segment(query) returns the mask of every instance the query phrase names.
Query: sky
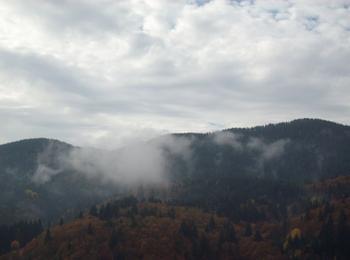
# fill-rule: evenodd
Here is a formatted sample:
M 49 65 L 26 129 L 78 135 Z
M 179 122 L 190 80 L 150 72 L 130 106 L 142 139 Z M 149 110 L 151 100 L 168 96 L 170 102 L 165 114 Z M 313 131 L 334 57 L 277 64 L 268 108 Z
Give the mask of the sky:
M 239 1 L 227 0 L 64 0 L 2 0 L 0 6 L 0 143 L 27 138 L 46 137 L 62 140 L 76 145 L 112 148 L 137 140 L 144 140 L 162 134 L 176 132 L 205 132 L 234 127 L 251 126 L 308 117 L 326 119 L 350 125 L 350 0 Z

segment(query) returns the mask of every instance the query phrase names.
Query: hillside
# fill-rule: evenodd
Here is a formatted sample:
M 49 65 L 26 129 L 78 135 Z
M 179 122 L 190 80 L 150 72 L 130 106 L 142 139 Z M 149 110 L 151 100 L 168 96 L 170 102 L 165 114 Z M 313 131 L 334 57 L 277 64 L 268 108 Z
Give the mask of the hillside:
M 289 122 L 249 128 L 234 128 L 207 134 L 177 134 L 158 138 L 131 148 L 127 147 L 117 151 L 87 150 L 54 140 L 44 139 L 31 139 L 0 145 L 0 208 L 1 214 L 0 223 L 10 223 L 24 219 L 41 219 L 46 222 L 50 220 L 54 221 L 64 214 L 76 215 L 78 208 L 82 209 L 116 194 L 124 194 L 138 185 L 137 178 L 141 178 L 145 188 L 158 163 L 167 166 L 158 170 L 155 180 L 161 175 L 171 189 L 163 192 L 159 196 L 193 205 L 197 205 L 221 212 L 231 208 L 230 203 L 239 204 L 252 197 L 257 198 L 268 197 L 274 200 L 275 204 L 285 204 L 299 196 L 299 186 L 306 182 L 349 174 L 350 170 L 350 127 L 323 120 L 311 119 L 300 119 Z M 79 161 L 81 167 L 67 166 L 66 159 L 73 153 L 83 154 L 83 161 Z M 77 159 L 73 158 L 69 163 L 75 163 Z M 114 178 L 120 174 L 123 178 Z M 155 160 L 160 156 L 162 161 Z M 277 189 L 279 196 L 275 197 Z M 90 173 L 91 168 L 96 172 Z M 126 166 L 119 169 L 119 165 Z M 128 180 L 135 175 L 134 179 Z M 157 144 L 155 149 L 153 143 Z
M 22 220 L 34 220 L 40 218 L 46 222 L 57 219 L 60 215 L 74 215 L 79 209 L 88 206 L 112 195 L 115 191 L 115 187 L 101 182 L 97 180 L 87 178 L 78 172 L 68 169 L 60 170 L 60 159 L 62 155 L 67 154 L 73 149 L 80 149 L 56 140 L 44 139 L 30 139 L 1 145 L 0 146 L 0 223 L 12 223 Z
M 333 255 L 337 255 L 339 259 L 345 259 L 350 253 L 346 245 L 350 235 L 350 228 L 348 220 L 350 216 L 350 195 L 329 190 L 333 185 L 346 185 L 348 191 L 350 180 L 347 176 L 345 184 L 343 178 L 338 178 L 304 187 L 311 193 L 304 200 L 290 205 L 290 210 L 284 218 L 277 221 L 269 219 L 262 221 L 233 221 L 229 218 L 191 207 L 175 206 L 171 204 L 155 200 L 139 202 L 132 197 L 114 201 L 92 208 L 83 216 L 69 223 L 57 225 L 48 229 L 21 249 L 15 246 L 12 252 L 0 259 L 52 259 L 205 259 L 322 259 L 329 259 Z M 317 195 L 321 189 L 328 193 L 328 199 L 320 199 Z M 265 208 L 265 214 L 271 213 Z
M 235 225 L 226 218 L 206 213 L 198 209 L 170 206 L 159 203 L 141 203 L 120 209 L 109 217 L 103 216 L 94 217 L 90 215 L 61 226 L 56 226 L 50 229 L 50 239 L 47 238 L 47 230 L 19 251 L 15 251 L 3 259 L 16 255 L 20 256 L 24 259 L 46 259 L 54 257 L 58 259 L 145 259 L 229 259 L 243 257 L 239 246 L 243 246 L 244 259 L 254 259 L 258 255 L 271 259 L 284 259 L 278 248 L 272 245 L 270 241 L 258 241 L 253 235 L 243 236 L 244 231 L 242 225 Z M 253 252 L 246 251 L 247 247 L 252 247 Z
M 209 242 L 213 258 L 226 258 L 233 254 L 245 259 L 254 259 L 260 255 L 268 259 L 288 257 L 309 257 L 348 254 L 335 246 L 349 233 L 340 233 L 338 222 L 345 231 L 349 220 L 350 127 L 322 120 L 312 119 L 302 119 L 289 122 L 249 128 L 236 128 L 205 134 L 186 133 L 163 136 L 141 144 L 113 151 L 79 148 L 56 140 L 42 139 L 25 140 L 0 146 L 0 249 L 1 254 L 13 249 L 15 254 L 37 257 L 57 255 L 73 257 L 74 254 L 81 254 L 89 244 L 95 251 L 89 253 L 97 255 L 103 252 L 109 257 L 114 253 L 122 251 L 129 259 L 135 256 L 162 257 L 172 251 L 172 257 L 185 258 L 197 257 L 199 244 Z M 110 201 L 132 195 L 138 200 L 131 208 L 122 205 L 120 210 L 117 202 L 117 215 L 111 215 L 111 210 L 101 206 Z M 197 241 L 176 235 L 183 220 L 196 224 Z M 22 247 L 53 223 L 58 223 L 62 218 L 67 224 L 50 228 L 54 242 L 44 243 L 45 232 L 18 252 L 17 248 Z M 204 224 L 211 215 L 218 220 L 218 231 L 202 240 Z M 113 230 L 123 233 L 126 237 L 119 247 L 107 247 Z M 235 230 L 236 237 L 227 246 L 219 237 L 220 230 L 231 229 Z M 241 235 L 244 229 L 258 230 L 255 240 Z M 90 222 L 97 235 L 86 236 L 82 230 Z M 143 242 L 134 240 L 134 234 L 146 232 Z M 86 215 L 91 205 L 98 205 L 99 210 L 92 210 L 92 216 Z M 71 222 L 81 211 L 85 213 L 86 217 Z M 162 248 L 157 251 L 159 240 L 165 238 Z M 142 215 L 143 207 L 154 207 Z M 323 242 L 328 235 L 336 240 Z M 174 243 L 182 245 L 181 249 L 174 249 Z M 66 243 L 70 239 L 75 249 Z M 187 211 L 192 212 L 185 217 L 181 216 Z M 10 244 L 18 239 L 19 244 Z

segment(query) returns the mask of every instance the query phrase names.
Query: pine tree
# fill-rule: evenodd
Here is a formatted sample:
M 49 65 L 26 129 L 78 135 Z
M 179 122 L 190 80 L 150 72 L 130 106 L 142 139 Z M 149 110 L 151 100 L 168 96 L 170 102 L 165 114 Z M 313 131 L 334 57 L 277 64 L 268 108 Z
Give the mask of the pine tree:
M 262 241 L 262 237 L 259 229 L 257 229 L 255 230 L 254 239 L 256 241 Z
M 46 243 L 52 240 L 52 238 L 51 233 L 49 227 L 46 231 L 45 238 L 44 239 L 45 243 Z
M 90 224 L 89 222 L 87 232 L 89 235 L 93 235 L 94 234 L 94 230 L 93 230 L 91 222 Z
M 179 233 L 188 238 L 192 240 L 193 240 L 197 239 L 198 235 L 197 227 L 196 226 L 194 222 L 195 221 L 182 221 L 182 222 L 179 228 Z
M 98 216 L 98 211 L 96 205 L 93 205 L 90 209 L 89 214 L 92 216 Z
M 320 251 L 324 253 L 324 255 L 328 257 L 334 255 L 334 229 L 332 216 L 330 215 L 328 218 L 327 222 L 322 225 L 321 230 L 319 235 L 320 247 Z
M 228 222 L 224 224 L 223 227 L 220 232 L 219 243 L 220 245 L 224 243 L 225 242 L 234 242 L 234 243 L 238 242 L 238 239 L 237 239 L 235 230 L 233 225 L 229 222 Z
M 345 214 L 344 210 L 341 210 L 340 214 L 339 214 L 337 222 L 336 243 L 337 258 L 340 258 L 345 256 L 350 255 L 350 249 L 348 245 L 350 238 L 350 229 L 347 225 L 347 218 Z
M 248 221 L 245 226 L 244 235 L 246 237 L 250 237 L 252 234 L 252 228 L 250 223 Z
M 215 221 L 212 215 L 205 229 L 206 232 L 211 232 L 215 229 L 216 225 Z
M 169 209 L 168 212 L 168 217 L 172 219 L 175 219 L 176 217 L 176 212 L 174 208 L 173 207 Z
M 116 230 L 114 229 L 113 229 L 109 243 L 109 247 L 112 249 L 118 244 L 119 240 L 118 234 Z

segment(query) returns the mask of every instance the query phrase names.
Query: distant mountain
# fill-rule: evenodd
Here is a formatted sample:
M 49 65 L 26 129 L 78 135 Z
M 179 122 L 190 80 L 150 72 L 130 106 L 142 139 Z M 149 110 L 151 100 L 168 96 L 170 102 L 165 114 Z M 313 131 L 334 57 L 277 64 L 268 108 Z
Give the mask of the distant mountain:
M 84 208 L 100 200 L 109 197 L 115 192 L 113 186 L 88 178 L 80 173 L 67 170 L 61 171 L 59 167 L 59 159 L 63 154 L 67 154 L 73 149 L 80 149 L 68 144 L 55 140 L 40 138 L 19 141 L 2 145 L 0 147 L 0 223 L 10 223 L 24 219 L 36 219 L 40 218 L 45 221 L 55 220 L 62 215 L 70 216 L 79 212 L 79 208 Z
M 350 127 L 328 121 L 315 119 L 299 119 L 286 123 L 272 124 L 250 128 L 234 128 L 207 134 L 178 134 L 177 137 L 185 137 L 192 138 L 192 155 L 191 168 L 186 171 L 194 176 L 199 175 L 205 176 L 218 173 L 222 175 L 246 175 L 263 176 L 271 178 L 280 178 L 293 181 L 310 181 L 322 178 L 350 174 Z
M 232 217 L 238 218 L 236 206 L 252 198 L 270 200 L 277 204 L 288 204 L 300 195 L 300 185 L 320 179 L 350 174 L 350 127 L 327 121 L 315 119 L 300 119 L 289 122 L 249 128 L 234 128 L 207 134 L 188 133 L 169 135 L 172 139 L 164 145 L 164 137 L 158 138 L 142 145 L 146 146 L 157 142 L 166 161 L 162 162 L 169 185 L 167 190 L 158 190 L 153 187 L 148 193 L 160 198 L 177 201 L 183 204 L 196 205 L 220 212 L 231 212 Z M 0 145 L 0 223 L 8 223 L 24 219 L 33 219 L 40 218 L 44 221 L 57 220 L 61 215 L 71 216 L 92 204 L 103 200 L 111 196 L 128 190 L 126 183 L 117 179 L 107 181 L 100 177 L 107 173 L 111 179 L 115 170 L 114 159 L 123 158 L 128 147 L 112 152 L 99 150 L 91 151 L 85 156 L 84 167 L 78 170 L 73 167 L 62 167 L 62 158 L 73 151 L 85 151 L 85 149 L 55 140 L 45 139 L 31 139 Z M 144 153 L 139 153 L 137 146 L 129 155 L 136 151 L 134 161 L 128 163 L 123 169 L 131 171 L 124 174 L 124 180 L 140 168 L 153 163 L 142 157 L 153 151 L 146 148 Z M 152 172 L 147 170 L 137 177 L 148 179 L 144 175 Z M 86 174 L 92 168 L 97 171 L 96 175 Z M 103 156 L 110 156 L 109 160 L 104 161 Z M 140 188 L 147 189 L 147 182 Z M 102 166 L 104 172 L 99 172 Z
M 12 252 L 0 259 L 14 259 L 21 255 L 40 259 L 72 257 L 88 258 L 86 254 L 107 259 L 124 257 L 130 259 L 143 257 L 152 259 L 170 255 L 186 259 L 204 259 L 201 255 L 211 256 L 207 259 L 229 259 L 233 254 L 242 257 L 237 259 L 254 259 L 260 257 L 271 259 L 333 259 L 347 259 L 350 253 L 346 244 L 350 237 L 349 212 L 350 204 L 350 127 L 327 121 L 315 119 L 300 119 L 289 122 L 248 128 L 234 128 L 206 134 L 190 133 L 168 135 L 114 151 L 79 148 L 56 140 L 34 139 L 0 145 L 0 224 L 15 223 L 11 226 L 0 225 L 0 253 Z M 80 213 L 79 220 L 44 231 L 21 250 L 17 250 L 42 231 L 45 227 L 58 222 L 61 217 L 66 224 Z M 211 215 L 216 219 L 216 228 L 208 227 Z M 36 220 L 22 222 L 18 220 Z
M 177 183 L 175 195 L 182 204 L 195 205 L 228 214 L 235 218 L 240 220 L 244 214 L 249 219 L 254 215 L 240 209 L 240 204 L 252 199 L 265 201 L 267 205 L 286 205 L 302 196 L 300 187 L 306 182 L 311 182 L 337 176 L 350 175 L 350 127 L 327 121 L 315 119 L 300 119 L 286 123 L 272 124 L 250 128 L 234 128 L 207 134 L 178 134 L 176 138 L 191 138 L 191 160 L 184 160 L 178 157 L 172 160 L 171 172 L 173 181 Z M 284 214 L 281 207 L 279 214 Z M 262 218 L 256 215 L 252 218 Z

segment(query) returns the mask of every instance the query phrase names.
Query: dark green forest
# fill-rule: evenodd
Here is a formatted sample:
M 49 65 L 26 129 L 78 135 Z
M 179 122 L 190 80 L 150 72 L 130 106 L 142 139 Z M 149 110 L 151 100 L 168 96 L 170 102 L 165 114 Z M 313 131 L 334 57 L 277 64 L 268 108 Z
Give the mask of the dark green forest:
M 349 241 L 350 193 L 350 127 L 327 121 L 315 119 L 300 119 L 289 122 L 249 128 L 234 128 L 212 133 L 201 134 L 189 133 L 171 135 L 175 143 L 187 140 L 188 157 L 174 152 L 167 146 L 160 146 L 166 159 L 166 185 L 149 185 L 145 183 L 135 183 L 129 185 L 101 180 L 70 168 L 62 168 L 60 158 L 76 149 L 83 149 L 56 140 L 44 139 L 31 139 L 0 145 L 0 252 L 17 255 L 21 252 L 40 260 L 40 254 L 49 254 L 47 245 L 54 242 L 51 253 L 59 256 L 63 259 L 72 257 L 73 245 L 67 245 L 68 251 L 59 249 L 66 233 L 72 228 L 78 232 L 80 226 L 90 221 L 91 225 L 87 224 L 88 236 L 98 234 L 106 240 L 88 239 L 90 243 L 101 251 L 115 259 L 131 259 L 132 254 L 156 257 L 151 248 L 143 249 L 141 241 L 131 239 L 133 246 L 126 241 L 143 226 L 147 241 L 154 239 L 147 232 L 164 221 L 171 226 L 170 233 L 158 234 L 175 238 L 162 245 L 164 252 L 171 250 L 172 256 L 182 259 L 252 259 L 262 253 L 269 259 L 332 259 L 347 259 L 349 252 L 345 241 Z M 35 181 L 35 177 L 44 160 L 45 165 L 53 171 L 51 178 L 42 182 Z M 192 213 L 179 218 L 187 210 Z M 148 143 L 159 142 L 156 138 Z M 129 223 L 126 228 L 122 221 Z M 203 224 L 201 218 L 207 219 Z M 100 226 L 97 231 L 94 225 Z M 118 156 L 118 150 L 113 152 Z

